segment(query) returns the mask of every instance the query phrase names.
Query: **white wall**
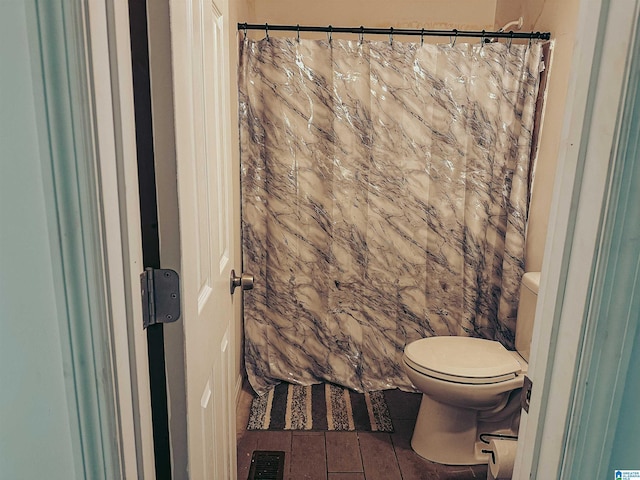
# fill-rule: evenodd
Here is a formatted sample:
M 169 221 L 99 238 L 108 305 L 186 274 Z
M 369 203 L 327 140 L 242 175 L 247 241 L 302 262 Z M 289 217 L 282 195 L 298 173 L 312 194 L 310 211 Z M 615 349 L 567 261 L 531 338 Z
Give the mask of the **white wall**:
M 540 31 L 550 31 L 554 43 L 551 61 L 545 60 L 549 73 L 545 104 L 540 132 L 538 154 L 536 160 L 527 234 L 526 251 L 526 271 L 541 271 L 548 226 L 548 221 L 560 145 L 560 139 L 563 127 L 567 91 L 571 69 L 575 41 L 579 0 L 521 0 L 521 13 L 524 19 L 523 30 Z M 496 12 L 496 18 L 501 17 L 504 21 L 503 8 L 514 8 L 503 0 Z
M 442 29 L 489 29 L 493 27 L 497 0 L 404 0 L 400 1 L 380 0 L 336 0 L 314 1 L 290 0 L 247 0 L 247 22 L 256 23 L 350 26 L 423 28 Z

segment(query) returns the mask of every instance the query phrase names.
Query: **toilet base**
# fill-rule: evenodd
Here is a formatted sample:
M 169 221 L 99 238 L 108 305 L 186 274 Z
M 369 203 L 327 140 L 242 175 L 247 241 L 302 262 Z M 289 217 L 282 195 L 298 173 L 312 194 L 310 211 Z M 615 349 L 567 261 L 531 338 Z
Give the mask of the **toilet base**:
M 411 442 L 412 449 L 420 456 L 430 461 L 442 464 L 453 465 L 467 465 L 486 464 L 490 456 L 481 452 L 482 446 L 477 440 L 477 411 L 456 407 L 438 402 L 423 393 L 419 412 Z

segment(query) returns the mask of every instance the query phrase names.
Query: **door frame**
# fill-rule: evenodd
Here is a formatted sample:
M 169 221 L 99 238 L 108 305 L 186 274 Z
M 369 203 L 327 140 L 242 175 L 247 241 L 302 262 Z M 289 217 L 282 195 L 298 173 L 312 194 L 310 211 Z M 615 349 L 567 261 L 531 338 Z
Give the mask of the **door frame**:
M 111 327 L 116 334 L 114 338 L 114 361 L 117 366 L 117 382 L 114 394 L 126 417 L 122 422 L 128 429 L 121 442 L 127 478 L 156 479 L 149 376 L 149 367 L 146 334 L 142 327 L 142 312 L 140 296 L 139 276 L 143 269 L 142 242 L 140 227 L 140 213 L 130 41 L 128 2 L 102 0 L 84 1 L 88 38 L 85 48 L 89 61 L 89 87 L 94 93 L 92 114 L 97 142 L 98 157 L 109 161 L 100 162 L 99 195 L 98 201 L 104 214 L 104 234 L 106 238 L 105 266 L 110 280 L 107 298 L 111 311 Z M 170 428 L 172 469 L 186 464 L 187 450 L 177 445 L 185 432 L 185 417 L 179 411 Z M 152 69 L 158 66 L 152 57 L 167 51 L 162 38 L 157 37 L 150 40 Z M 230 41 L 235 42 L 237 38 L 235 27 L 236 5 L 232 3 L 228 20 Z M 241 389 L 238 358 L 233 358 L 233 373 L 237 374 L 235 389 L 231 394 L 237 404 Z M 168 19 L 155 4 L 150 19 L 156 28 Z M 161 246 L 162 264 L 173 261 L 170 256 L 177 249 L 175 244 Z M 236 302 L 231 338 L 237 338 L 240 314 L 240 302 Z M 232 174 L 234 181 L 239 178 L 239 148 L 231 153 L 234 168 Z M 170 404 L 174 406 L 185 399 L 176 398 L 186 393 L 177 386 L 173 400 L 169 381 Z M 153 108 L 159 108 L 158 98 L 163 93 L 154 89 L 152 84 L 152 95 L 157 99 Z M 239 249 L 231 261 L 240 266 Z M 237 94 L 231 93 L 230 103 L 237 102 Z M 169 122 L 162 127 L 168 132 L 173 125 Z M 239 231 L 239 218 L 234 221 L 233 227 Z M 239 209 L 239 192 L 233 202 Z M 172 136 L 163 139 L 166 148 Z M 162 171 L 165 176 L 171 177 L 171 171 Z M 232 53 L 232 63 L 237 57 Z M 180 356 L 177 351 L 171 355 Z M 169 228 L 164 224 L 159 228 Z
M 85 52 L 88 62 L 88 74 L 89 88 L 92 93 L 92 117 L 99 171 L 98 180 L 99 204 L 103 219 L 105 254 L 104 262 L 108 280 L 106 292 L 110 314 L 115 375 L 114 396 L 117 402 L 122 432 L 119 444 L 126 478 L 156 479 L 146 334 L 142 327 L 142 305 L 140 297 L 140 274 L 143 270 L 139 196 L 137 178 L 137 161 L 130 43 L 128 2 L 100 0 L 84 2 L 86 35 Z
M 638 1 L 581 0 L 575 53 L 567 100 L 561 150 L 547 237 L 532 349 L 530 375 L 534 381 L 530 412 L 522 417 L 520 442 L 513 478 L 529 478 L 532 473 L 540 478 L 557 478 L 563 457 L 567 424 L 571 414 L 572 393 L 579 365 L 578 357 L 590 291 L 593 263 L 587 260 L 597 258 L 598 222 L 594 222 L 594 212 L 601 212 L 606 203 L 605 193 L 608 164 L 603 167 L 601 158 L 609 158 L 616 134 L 603 119 L 616 120 L 623 83 L 625 62 L 607 66 L 610 61 L 629 49 L 631 22 L 628 5 L 637 5 Z M 124 416 L 135 421 L 132 428 L 137 452 L 129 453 L 123 448 L 130 471 L 138 470 L 140 478 L 154 478 L 150 401 L 148 395 L 148 370 L 144 332 L 136 326 L 142 323 L 137 281 L 142 265 L 138 202 L 130 52 L 126 2 L 88 1 L 92 82 L 97 94 L 93 116 L 98 134 L 101 158 L 116 158 L 116 162 L 101 162 L 100 203 L 105 214 L 106 262 L 111 279 L 109 300 L 112 311 L 112 328 L 117 334 L 114 340 L 115 359 L 118 370 L 116 393 Z M 602 85 L 610 79 L 618 86 L 605 92 Z M 118 280 L 126 286 L 125 291 L 114 287 Z M 595 104 L 605 109 L 593 116 Z M 594 35 L 593 25 L 599 25 L 598 35 Z M 615 54 L 608 59 L 602 51 Z
M 572 73 L 569 84 L 562 139 L 542 271 L 542 277 L 534 327 L 529 373 L 533 386 L 529 413 L 522 412 L 519 443 L 513 478 L 560 478 L 563 466 L 575 453 L 570 447 L 572 440 L 569 430 L 570 420 L 579 410 L 579 399 L 586 386 L 578 380 L 579 372 L 588 366 L 589 357 L 584 357 L 584 346 L 590 342 L 595 329 L 586 329 L 594 285 L 594 276 L 601 254 L 599 247 L 603 219 L 609 198 L 609 180 L 619 135 L 618 128 L 623 107 L 634 32 L 638 21 L 638 1 L 583 0 L 580 4 Z M 599 318 L 588 320 L 597 323 Z

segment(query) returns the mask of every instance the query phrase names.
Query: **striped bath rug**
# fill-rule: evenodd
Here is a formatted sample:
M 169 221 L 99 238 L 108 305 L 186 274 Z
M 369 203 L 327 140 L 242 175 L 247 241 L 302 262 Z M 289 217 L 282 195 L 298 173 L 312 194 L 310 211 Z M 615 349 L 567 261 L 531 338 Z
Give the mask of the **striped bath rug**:
M 282 383 L 262 396 L 253 397 L 247 430 L 270 430 L 367 431 L 394 432 L 389 410 L 382 391 L 361 394 L 342 387 L 327 383 L 308 386 L 302 386 Z

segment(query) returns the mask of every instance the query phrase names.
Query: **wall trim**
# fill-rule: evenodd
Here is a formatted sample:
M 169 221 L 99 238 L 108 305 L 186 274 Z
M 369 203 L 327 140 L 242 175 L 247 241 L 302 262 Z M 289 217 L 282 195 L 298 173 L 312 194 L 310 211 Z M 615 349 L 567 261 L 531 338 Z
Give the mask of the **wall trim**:
M 112 350 L 116 381 L 114 385 L 119 426 L 119 443 L 123 478 L 156 479 L 155 473 L 146 334 L 142 328 L 142 315 L 139 288 L 139 274 L 143 270 L 137 171 L 135 128 L 129 32 L 128 2 L 92 1 L 85 0 L 87 39 L 85 47 L 88 61 L 88 84 L 92 92 L 91 119 L 95 133 L 98 164 L 98 200 L 102 214 L 102 231 L 107 282 L 106 289 L 109 312 L 109 327 L 112 333 Z
M 536 315 L 529 374 L 534 383 L 529 414 L 522 413 L 519 445 L 513 478 L 560 478 L 564 456 L 572 453 L 565 449 L 574 400 L 575 389 L 585 388 L 577 380 L 589 303 L 592 298 L 594 269 L 596 265 L 601 227 L 600 219 L 607 202 L 609 161 L 617 141 L 616 128 L 620 113 L 620 101 L 624 94 L 625 75 L 632 28 L 635 18 L 629 14 L 629 2 L 610 2 L 606 0 L 581 0 L 579 11 L 576 46 L 569 88 L 558 168 L 543 264 L 541 286 Z

